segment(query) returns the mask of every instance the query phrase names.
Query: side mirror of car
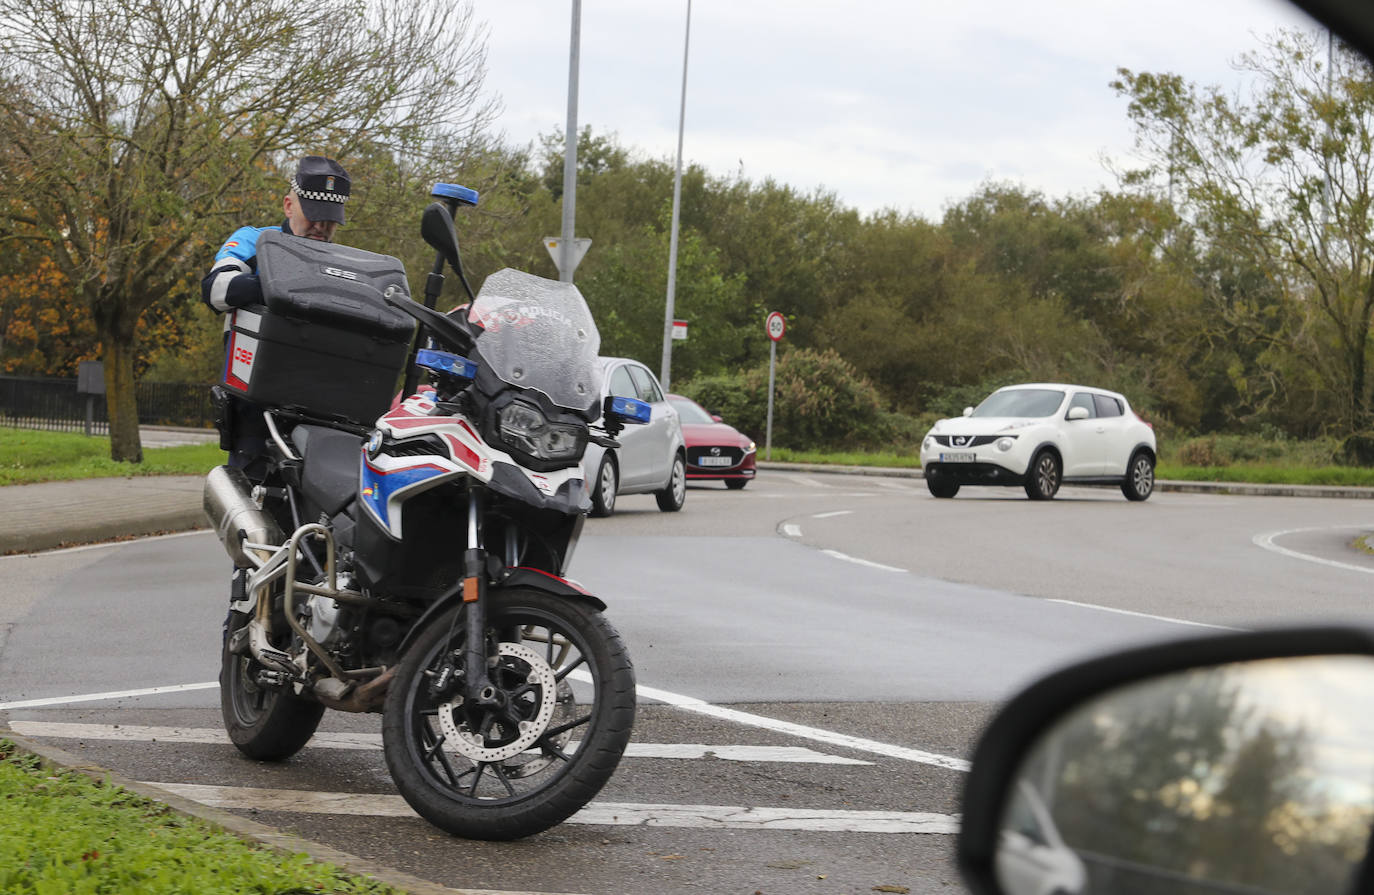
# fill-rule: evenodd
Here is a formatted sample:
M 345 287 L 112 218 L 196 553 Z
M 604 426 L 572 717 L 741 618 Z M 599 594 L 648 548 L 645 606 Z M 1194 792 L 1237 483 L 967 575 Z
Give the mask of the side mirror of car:
M 962 416 L 967 417 L 971 416 L 974 408 L 970 406 L 966 406 L 962 412 Z
M 1216 635 L 1133 649 L 1076 665 L 1048 676 L 1011 700 L 990 723 L 976 747 L 965 790 L 957 852 L 958 865 L 974 895 L 1026 895 L 1055 892 L 1089 895 L 1129 892 L 1368 892 L 1374 884 L 1368 853 L 1374 812 L 1374 719 L 1361 709 L 1374 685 L 1374 630 L 1328 627 Z
M 722 423 L 724 418 L 720 415 L 715 413 L 711 413 L 710 416 L 713 421 L 717 423 Z
M 1088 419 L 1090 414 L 1088 408 L 1080 405 L 1070 407 L 1066 417 L 1069 421 Z

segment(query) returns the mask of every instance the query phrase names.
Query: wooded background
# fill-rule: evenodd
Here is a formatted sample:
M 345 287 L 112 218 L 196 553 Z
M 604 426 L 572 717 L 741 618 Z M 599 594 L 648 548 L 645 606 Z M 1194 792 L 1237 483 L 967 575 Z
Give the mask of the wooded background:
M 1126 98 L 1139 152 L 1116 162 L 1117 187 L 1092 196 L 1048 196 L 1016 183 L 990 182 L 950 203 L 939 221 L 897 209 L 862 215 L 835 193 L 685 168 L 674 316 L 690 321 L 690 339 L 674 344 L 672 384 L 759 436 L 769 349 L 762 322 L 770 310 L 785 313 L 775 443 L 802 448 L 912 444 L 934 417 L 956 414 L 998 385 L 1027 380 L 1078 381 L 1121 391 L 1166 436 L 1245 432 L 1286 439 L 1339 438 L 1350 462 L 1369 462 L 1374 444 L 1374 383 L 1369 368 L 1374 307 L 1374 75 L 1363 59 L 1317 34 L 1283 33 L 1241 61 L 1252 86 L 1234 95 L 1166 73 L 1123 71 L 1109 89 Z M 433 181 L 458 182 L 482 191 L 481 205 L 458 216 L 465 266 L 474 287 L 502 266 L 557 277 L 541 239 L 560 232 L 563 144 L 556 131 L 535 146 L 507 146 L 491 135 L 482 45 L 465 3 L 325 0 L 306 15 L 285 0 L 262 0 L 242 9 L 194 0 L 0 0 L 0 370 L 10 374 L 73 375 L 81 359 L 105 359 L 115 459 L 138 460 L 137 425 L 129 426 L 133 380 L 215 382 L 222 360 L 221 321 L 199 301 L 199 284 L 218 245 L 240 224 L 279 224 L 287 172 L 301 153 L 336 156 L 354 176 L 354 194 L 339 241 L 403 258 L 418 294 L 433 255 L 418 238 L 419 216 Z M 578 146 L 577 235 L 594 240 L 575 277 L 601 328 L 603 354 L 634 356 L 656 369 L 661 351 L 674 161 L 647 157 L 612 134 L 583 129 Z M 453 277 L 440 306 L 460 300 Z

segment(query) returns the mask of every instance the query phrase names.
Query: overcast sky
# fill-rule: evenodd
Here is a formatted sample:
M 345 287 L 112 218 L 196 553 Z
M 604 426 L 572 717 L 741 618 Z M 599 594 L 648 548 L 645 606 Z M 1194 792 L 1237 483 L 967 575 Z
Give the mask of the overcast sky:
M 1132 143 L 1123 100 L 1108 87 L 1118 68 L 1175 72 L 1201 84 L 1240 85 L 1232 61 L 1279 27 L 1317 28 L 1304 13 L 1279 0 L 905 0 L 692 0 L 683 158 L 720 176 L 771 177 L 806 192 L 822 187 L 865 213 L 889 206 L 935 219 L 987 180 L 1012 181 L 1054 196 L 1086 194 L 1114 182 L 1102 157 L 1125 157 Z M 687 0 L 583 0 L 578 125 L 617 134 L 621 144 L 650 158 L 676 157 Z M 487 86 L 506 106 L 497 126 L 515 144 L 566 126 L 571 0 L 472 0 L 476 18 L 489 26 Z

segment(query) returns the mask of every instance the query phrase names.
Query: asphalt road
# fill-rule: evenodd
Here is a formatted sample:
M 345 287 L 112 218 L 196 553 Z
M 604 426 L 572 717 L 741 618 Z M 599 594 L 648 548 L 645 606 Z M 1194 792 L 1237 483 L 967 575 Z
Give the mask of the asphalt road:
M 282 765 L 248 763 L 222 740 L 214 684 L 227 562 L 213 536 L 204 533 L 0 561 L 0 718 L 17 732 L 96 764 L 456 889 L 560 893 L 664 892 L 865 893 L 886 885 L 919 893 L 964 891 L 950 862 L 964 759 L 989 713 L 1011 692 L 1050 667 L 1118 645 L 1222 627 L 1251 627 L 1301 620 L 1366 618 L 1372 559 L 1350 545 L 1374 524 L 1374 508 L 1363 501 L 1158 494 L 1144 504 L 1129 504 L 1113 489 L 1066 489 L 1053 504 L 1030 503 L 1012 491 L 966 489 L 952 502 L 931 499 L 920 481 L 771 472 L 742 492 L 694 486 L 681 514 L 659 514 L 651 498 L 624 498 L 612 519 L 589 521 L 572 573 L 607 602 L 636 662 L 642 704 L 630 755 L 592 807 L 560 828 L 515 844 L 470 843 L 444 836 L 400 807 L 376 744 L 379 718 L 329 713 L 317 743 Z M 144 697 L 130 690 L 180 688 Z

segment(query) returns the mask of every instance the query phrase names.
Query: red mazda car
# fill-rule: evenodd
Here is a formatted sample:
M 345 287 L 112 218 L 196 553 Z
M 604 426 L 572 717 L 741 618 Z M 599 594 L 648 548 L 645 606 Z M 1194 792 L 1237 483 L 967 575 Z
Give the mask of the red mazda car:
M 687 452 L 686 478 L 690 481 L 722 480 L 729 489 L 736 490 L 744 488 L 755 475 L 756 443 L 691 400 L 677 394 L 667 394 L 668 402 L 678 412 Z

